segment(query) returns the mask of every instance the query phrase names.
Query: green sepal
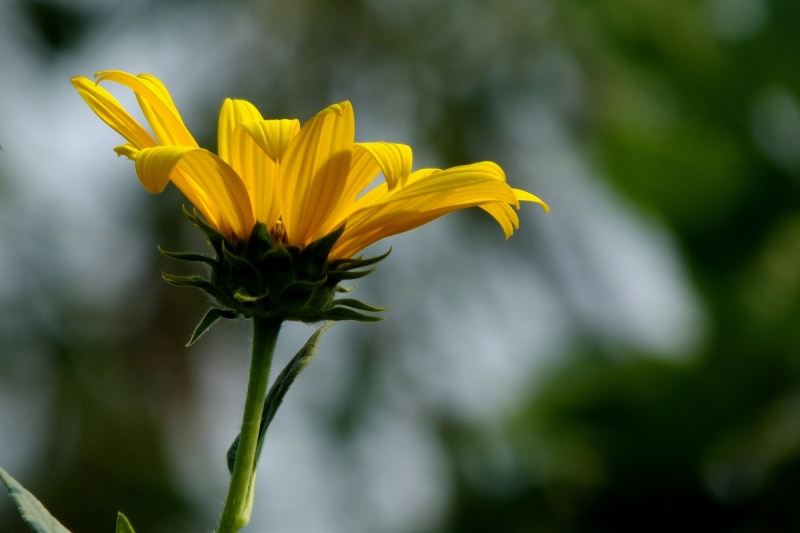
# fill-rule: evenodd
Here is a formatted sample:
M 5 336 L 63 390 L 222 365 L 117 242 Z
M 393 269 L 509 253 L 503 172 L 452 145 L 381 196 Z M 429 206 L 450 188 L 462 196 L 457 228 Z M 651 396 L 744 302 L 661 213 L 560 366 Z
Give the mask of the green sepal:
M 169 284 L 178 287 L 189 287 L 201 289 L 213 295 L 217 290 L 216 286 L 209 281 L 197 275 L 185 276 L 175 275 L 162 272 L 162 278 Z
M 216 308 L 211 308 L 203 317 L 196 327 L 189 341 L 186 345 L 187 347 L 191 346 L 195 343 L 220 319 L 235 319 L 237 315 L 237 312 Z
M 162 272 L 162 279 L 169 284 L 178 287 L 187 287 L 199 289 L 205 292 L 216 300 L 221 304 L 225 305 L 225 296 L 222 290 L 212 282 L 198 276 L 183 276 L 173 275 Z
M 275 380 L 265 399 L 259 430 L 254 465 L 254 471 L 258 463 L 268 427 L 274 418 L 290 387 L 301 372 L 310 364 L 314 357 L 322 334 L 332 326 L 335 322 L 328 322 L 316 330 L 304 345 L 284 368 Z M 226 460 L 229 472 L 233 473 L 240 438 L 238 434 L 229 448 L 226 456 Z
M 327 276 L 319 280 L 315 281 L 297 281 L 288 286 L 284 294 L 289 297 L 298 296 L 306 296 L 312 293 L 313 291 L 322 286 L 327 282 Z
M 269 296 L 269 291 L 267 291 L 258 296 L 254 296 L 248 293 L 245 289 L 240 287 L 234 293 L 234 298 L 238 301 L 244 303 L 252 303 L 257 302 Z
M 248 244 L 246 255 L 247 260 L 254 264 L 260 262 L 265 254 L 272 248 L 273 244 L 272 239 L 266 226 L 263 222 L 256 222 L 253 228 Z
M 357 268 L 368 266 L 376 264 L 385 259 L 392 253 L 392 247 L 387 252 L 381 255 L 362 260 L 361 256 L 354 258 L 334 260 L 329 262 L 329 268 L 336 270 L 351 270 Z
M 190 220 L 193 224 L 194 225 L 196 225 L 196 220 L 195 213 L 196 215 L 196 210 L 194 210 L 195 214 L 190 213 L 186 208 L 186 206 L 182 204 L 181 207 L 182 212 L 186 218 Z
M 385 311 L 389 309 L 389 307 L 380 307 L 372 306 L 361 301 L 356 299 L 348 298 L 344 298 L 342 299 L 338 299 L 333 301 L 334 306 L 342 306 L 352 308 L 358 310 L 372 312 L 381 312 Z
M 329 255 L 332 249 L 345 230 L 345 225 L 344 223 L 332 232 L 311 243 L 302 250 L 299 255 L 298 270 L 303 276 L 314 277 L 321 276 Z
M 328 260 L 331 251 L 344 232 L 344 224 L 303 248 L 273 239 L 265 225 L 259 221 L 254 226 L 248 240 L 227 240 L 194 209 L 191 213 L 184 207 L 184 215 L 207 236 L 209 244 L 216 254 L 214 258 L 188 253 L 162 252 L 175 259 L 202 262 L 211 266 L 210 276 L 179 276 L 163 273 L 164 280 L 175 286 L 196 288 L 206 292 L 213 300 L 215 306 L 248 318 L 257 317 L 313 323 L 329 318 L 336 320 L 348 319 L 367 320 L 363 315 L 333 310 L 342 307 L 351 307 L 362 311 L 379 312 L 380 308 L 345 301 L 342 305 L 334 303 L 334 293 L 352 290 L 339 288 L 338 284 L 345 280 L 353 280 L 369 275 L 376 267 L 362 268 L 377 263 L 389 255 L 391 249 L 383 255 L 367 259 L 362 257 Z
M 0 467 L 0 480 L 7 489 L 10 497 L 16 506 L 23 520 L 31 529 L 35 533 L 71 533 L 61 523 L 57 521 L 37 499 L 4 470 Z
M 363 322 L 376 322 L 383 321 L 385 318 L 362 314 L 348 307 L 334 307 L 322 313 L 325 320 L 338 321 L 342 321 L 349 320 Z
M 295 276 L 293 271 L 292 258 L 290 254 L 279 240 L 270 251 L 264 254 L 263 259 L 263 267 L 271 272 L 271 282 L 278 285 L 290 283 L 294 280 Z
M 366 276 L 372 273 L 377 267 L 374 267 L 365 271 L 345 271 L 339 270 L 331 272 L 328 275 L 330 280 L 334 281 L 337 283 L 341 281 L 358 279 Z
M 351 287 L 342 287 L 338 286 L 335 288 L 335 292 L 340 293 L 349 293 L 355 290 L 357 286 L 355 285 Z
M 225 241 L 225 237 L 214 228 L 207 223 L 197 212 L 196 208 L 193 208 L 191 215 L 188 211 L 185 206 L 182 206 L 183 214 L 192 222 L 194 226 L 201 230 L 215 249 L 218 249 L 221 243 Z
M 158 249 L 161 254 L 169 258 L 181 261 L 192 262 L 200 262 L 210 265 L 214 270 L 217 266 L 217 263 L 215 259 L 204 255 L 190 252 L 172 252 L 165 250 L 159 245 Z
M 209 281 L 199 276 L 194 275 L 188 276 L 181 276 L 162 272 L 162 277 L 168 284 L 179 287 L 193 287 L 205 289 L 206 285 L 210 283 Z
M 255 267 L 247 260 L 236 255 L 230 251 L 227 244 L 223 241 L 221 248 L 224 258 L 235 268 L 251 271 L 255 273 L 256 271 Z
M 130 522 L 126 516 L 123 513 L 119 512 L 118 513 L 116 525 L 116 533 L 135 533 L 135 532 Z

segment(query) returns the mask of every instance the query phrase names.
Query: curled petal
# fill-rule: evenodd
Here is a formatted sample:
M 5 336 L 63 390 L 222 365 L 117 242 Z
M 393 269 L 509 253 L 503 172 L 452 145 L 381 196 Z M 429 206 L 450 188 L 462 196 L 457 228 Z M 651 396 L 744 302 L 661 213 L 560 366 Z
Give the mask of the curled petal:
M 220 111 L 218 130 L 218 155 L 226 162 L 231 164 L 230 156 L 232 139 L 234 134 L 234 131 L 238 123 L 256 120 L 262 120 L 262 116 L 253 104 L 244 100 L 236 100 L 228 98 L 224 101 Z
M 137 175 L 144 188 L 153 194 L 157 194 L 161 193 L 169 182 L 172 171 L 186 154 L 193 150 L 189 147 L 156 147 L 142 150 L 135 154 L 135 166 Z
M 547 203 L 542 200 L 536 196 L 526 191 L 519 189 L 512 189 L 515 195 L 519 201 L 524 201 L 536 203 L 542 206 L 545 213 L 549 213 L 550 209 Z
M 208 220 L 229 238 L 247 239 L 254 224 L 250 202 L 244 185 L 234 170 L 217 156 L 203 149 L 180 146 L 146 148 L 140 151 L 136 158 L 136 172 L 144 187 L 149 191 L 155 193 L 161 192 L 170 180 L 201 210 Z
M 383 173 L 390 191 L 395 189 L 399 185 L 404 186 L 411 172 L 413 157 L 411 148 L 408 145 L 382 142 L 373 142 L 369 143 L 360 143 L 357 145 L 368 151 L 373 157 L 379 165 Z
M 121 135 L 134 146 L 139 149 L 156 146 L 156 142 L 152 137 L 121 105 L 108 91 L 87 78 L 82 76 L 73 78 L 71 82 L 83 99 L 96 114 L 109 126 Z
M 289 145 L 289 143 L 300 130 L 300 122 L 296 119 L 279 119 L 277 120 L 260 120 L 243 122 L 242 125 L 254 140 L 272 161 L 279 163 L 283 157 Z
M 125 143 L 127 144 L 120 145 L 114 148 L 114 152 L 119 156 L 124 156 L 133 161 L 135 161 L 139 153 L 141 151 L 130 143 Z
M 144 114 L 153 131 L 161 144 L 166 145 L 186 146 L 197 147 L 197 143 L 186 128 L 170 96 L 163 84 L 153 76 L 145 74 L 134 76 L 126 72 L 110 70 L 96 73 L 97 83 L 107 80 L 122 84 L 134 91 Z

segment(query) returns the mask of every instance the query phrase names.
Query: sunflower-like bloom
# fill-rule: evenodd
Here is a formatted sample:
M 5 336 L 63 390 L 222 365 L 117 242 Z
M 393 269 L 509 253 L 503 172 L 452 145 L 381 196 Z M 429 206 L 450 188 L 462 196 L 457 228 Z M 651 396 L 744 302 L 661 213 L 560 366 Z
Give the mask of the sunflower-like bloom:
M 414 229 L 452 211 L 479 205 L 498 221 L 508 238 L 520 222 L 514 209 L 523 201 L 539 203 L 546 211 L 549 207 L 533 194 L 508 186 L 502 169 L 491 161 L 444 169 L 423 169 L 412 172 L 412 151 L 408 145 L 380 142 L 356 143 L 353 107 L 347 101 L 327 107 L 302 126 L 297 119 L 265 120 L 251 102 L 226 99 L 219 114 L 218 155 L 199 147 L 185 125 L 163 82 L 149 74 L 134 75 L 119 71 L 97 72 L 95 82 L 80 76 L 71 81 L 87 104 L 107 124 L 128 141 L 114 150 L 132 160 L 142 185 L 153 194 L 162 192 L 170 180 L 221 234 L 231 241 L 248 241 L 255 223 L 263 222 L 271 235 L 289 246 L 304 247 L 346 224 L 345 229 L 330 253 L 330 260 L 347 258 L 380 239 Z M 134 119 L 107 90 L 98 85 L 102 81 L 116 82 L 133 90 L 154 137 Z M 382 171 L 385 182 L 364 192 Z

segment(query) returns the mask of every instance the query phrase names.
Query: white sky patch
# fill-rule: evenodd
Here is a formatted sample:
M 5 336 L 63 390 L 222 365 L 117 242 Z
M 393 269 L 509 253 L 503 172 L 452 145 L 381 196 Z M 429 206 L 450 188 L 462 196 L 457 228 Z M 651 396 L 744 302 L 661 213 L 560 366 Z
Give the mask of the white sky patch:
M 550 204 L 552 210 L 540 223 L 548 245 L 540 252 L 550 263 L 579 328 L 583 328 L 614 346 L 669 356 L 685 356 L 697 347 L 705 332 L 705 312 L 682 266 L 678 249 L 668 232 L 655 221 L 636 212 L 597 180 L 579 152 L 572 146 L 558 118 L 546 104 L 534 101 L 510 102 L 505 112 L 510 137 L 516 140 L 516 159 L 531 181 L 524 184 Z

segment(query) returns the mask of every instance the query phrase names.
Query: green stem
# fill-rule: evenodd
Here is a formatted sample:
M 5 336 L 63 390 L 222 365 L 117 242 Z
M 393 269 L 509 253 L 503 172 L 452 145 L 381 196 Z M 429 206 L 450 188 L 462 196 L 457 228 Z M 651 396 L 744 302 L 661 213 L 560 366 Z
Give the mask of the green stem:
M 226 500 L 216 533 L 236 533 L 249 522 L 252 505 L 252 493 L 255 474 L 255 464 L 258 437 L 273 354 L 281 324 L 281 320 L 253 318 L 254 336 L 252 358 L 243 418 L 237 455 Z

